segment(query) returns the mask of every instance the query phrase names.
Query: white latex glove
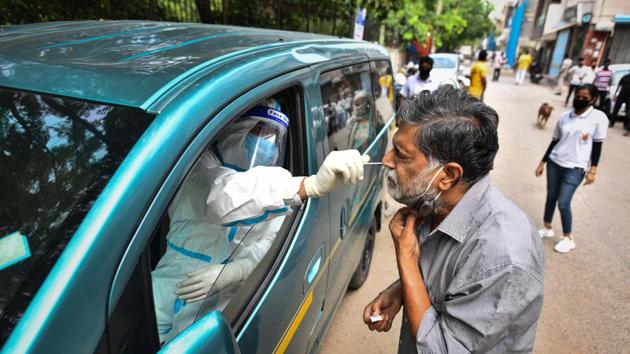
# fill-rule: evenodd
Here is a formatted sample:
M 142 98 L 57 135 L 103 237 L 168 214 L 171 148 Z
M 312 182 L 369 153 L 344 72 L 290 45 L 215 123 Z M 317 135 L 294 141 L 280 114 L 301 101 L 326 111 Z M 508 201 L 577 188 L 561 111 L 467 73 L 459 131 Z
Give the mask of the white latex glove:
M 225 264 L 216 264 L 202 267 L 194 271 L 187 274 L 187 279 L 177 284 L 177 288 L 174 293 L 181 300 L 191 303 L 201 301 L 210 295 L 211 289 L 213 294 L 218 292 L 230 285 L 243 281 L 247 275 L 244 269 L 242 262 L 247 260 L 238 260 Z
M 333 151 L 326 157 L 322 165 L 316 175 L 310 176 L 304 179 L 304 185 L 306 193 L 308 197 L 320 197 L 342 185 L 351 183 L 354 184 L 363 179 L 363 172 L 364 174 L 363 164 L 369 161 L 370 157 L 367 155 L 361 155 L 358 150 L 344 150 L 342 151 Z

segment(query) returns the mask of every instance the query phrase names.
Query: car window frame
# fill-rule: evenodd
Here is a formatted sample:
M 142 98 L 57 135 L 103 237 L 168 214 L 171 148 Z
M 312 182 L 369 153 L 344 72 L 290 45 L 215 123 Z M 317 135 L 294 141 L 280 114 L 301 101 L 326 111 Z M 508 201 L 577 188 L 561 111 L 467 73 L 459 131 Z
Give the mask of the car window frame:
M 236 107 L 250 107 L 263 99 L 292 87 L 296 87 L 299 100 L 297 109 L 301 116 L 301 133 L 304 140 L 301 151 L 303 163 L 301 167 L 305 172 L 308 168 L 308 164 L 306 152 L 314 147 L 309 146 L 306 136 L 305 109 L 305 80 L 309 80 L 312 74 L 309 68 L 303 68 L 273 79 L 261 84 L 239 96 L 214 114 L 210 114 L 203 126 L 191 141 L 186 144 L 178 158 L 170 167 L 167 174 L 158 191 L 156 191 L 138 226 L 137 226 L 124 254 L 121 258 L 110 289 L 109 300 L 107 305 L 108 323 L 139 261 L 150 248 L 151 240 L 161 222 L 162 216 L 189 172 L 197 161 L 206 146 L 215 138 L 222 128 L 247 109 L 237 109 Z M 309 201 L 305 201 L 299 209 L 277 255 L 271 262 L 268 273 L 264 276 L 259 285 L 259 289 L 244 306 L 239 316 L 230 323 L 236 337 L 239 330 L 235 325 L 244 323 L 247 315 L 252 310 L 275 273 L 293 239 L 296 230 L 302 222 L 301 216 Z M 150 297 L 144 301 L 150 301 L 151 309 L 155 310 L 152 293 Z M 153 321 L 153 331 L 157 332 L 157 326 Z M 155 315 L 151 315 L 155 322 Z
M 360 65 L 367 65 L 369 80 L 370 90 L 368 90 L 371 105 L 370 110 L 370 122 L 376 129 L 375 98 L 373 93 L 372 80 L 371 76 L 372 72 L 372 60 L 366 55 L 359 55 L 361 56 L 350 57 L 335 61 L 331 65 L 331 63 L 315 66 L 316 75 L 315 80 L 317 85 L 317 89 L 321 104 L 320 108 L 322 117 L 326 117 L 323 108 L 325 101 L 321 91 L 322 75 L 338 70 L 342 70 L 349 67 Z M 324 127 L 326 137 L 324 145 L 325 147 L 325 155 L 332 151 L 329 142 L 328 127 Z M 369 133 L 368 141 L 372 142 L 378 133 L 372 129 Z

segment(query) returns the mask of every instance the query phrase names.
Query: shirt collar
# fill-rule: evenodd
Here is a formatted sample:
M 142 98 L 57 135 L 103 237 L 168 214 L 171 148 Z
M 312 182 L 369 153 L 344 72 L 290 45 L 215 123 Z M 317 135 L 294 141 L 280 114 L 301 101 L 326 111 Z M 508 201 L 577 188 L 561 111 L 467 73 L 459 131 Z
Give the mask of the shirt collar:
M 430 75 L 429 78 L 426 80 L 421 79 L 419 75 L 420 74 L 416 74 L 415 76 L 417 80 L 418 81 L 422 83 L 428 83 L 432 82 Z
M 490 174 L 488 174 L 471 186 L 449 214 L 447 216 L 437 227 L 433 232 L 438 230 L 459 242 L 463 242 L 469 230 L 473 217 L 478 205 L 488 188 L 491 182 Z
M 594 109 L 592 105 L 586 110 L 586 111 L 579 115 L 578 116 L 575 112 L 575 110 L 571 110 L 570 117 L 573 118 L 578 117 L 582 118 L 586 118 L 592 113 L 593 109 Z

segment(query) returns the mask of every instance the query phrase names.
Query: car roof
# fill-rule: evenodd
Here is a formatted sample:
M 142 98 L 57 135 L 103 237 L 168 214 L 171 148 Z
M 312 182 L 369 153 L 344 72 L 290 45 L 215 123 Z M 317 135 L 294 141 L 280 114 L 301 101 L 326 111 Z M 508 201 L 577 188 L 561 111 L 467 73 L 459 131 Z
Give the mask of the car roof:
M 269 48 L 289 49 L 314 43 L 363 43 L 367 46 L 376 47 L 369 43 L 314 34 L 218 25 L 139 21 L 73 21 L 11 26 L 0 26 L 0 86 L 37 92 L 147 109 L 158 94 L 162 95 L 211 63 L 224 62 L 245 52 L 251 54 L 271 55 Z
M 428 55 L 431 57 L 459 57 L 458 54 L 454 53 L 433 53 Z

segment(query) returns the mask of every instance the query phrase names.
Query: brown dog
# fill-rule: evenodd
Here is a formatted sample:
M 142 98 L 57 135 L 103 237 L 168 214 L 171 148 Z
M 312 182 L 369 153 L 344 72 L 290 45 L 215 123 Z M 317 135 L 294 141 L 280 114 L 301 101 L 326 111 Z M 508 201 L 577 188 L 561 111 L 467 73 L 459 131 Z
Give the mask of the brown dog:
M 537 124 L 539 128 L 543 129 L 549 118 L 552 111 L 553 111 L 554 107 L 545 102 L 540 107 L 538 113 Z

